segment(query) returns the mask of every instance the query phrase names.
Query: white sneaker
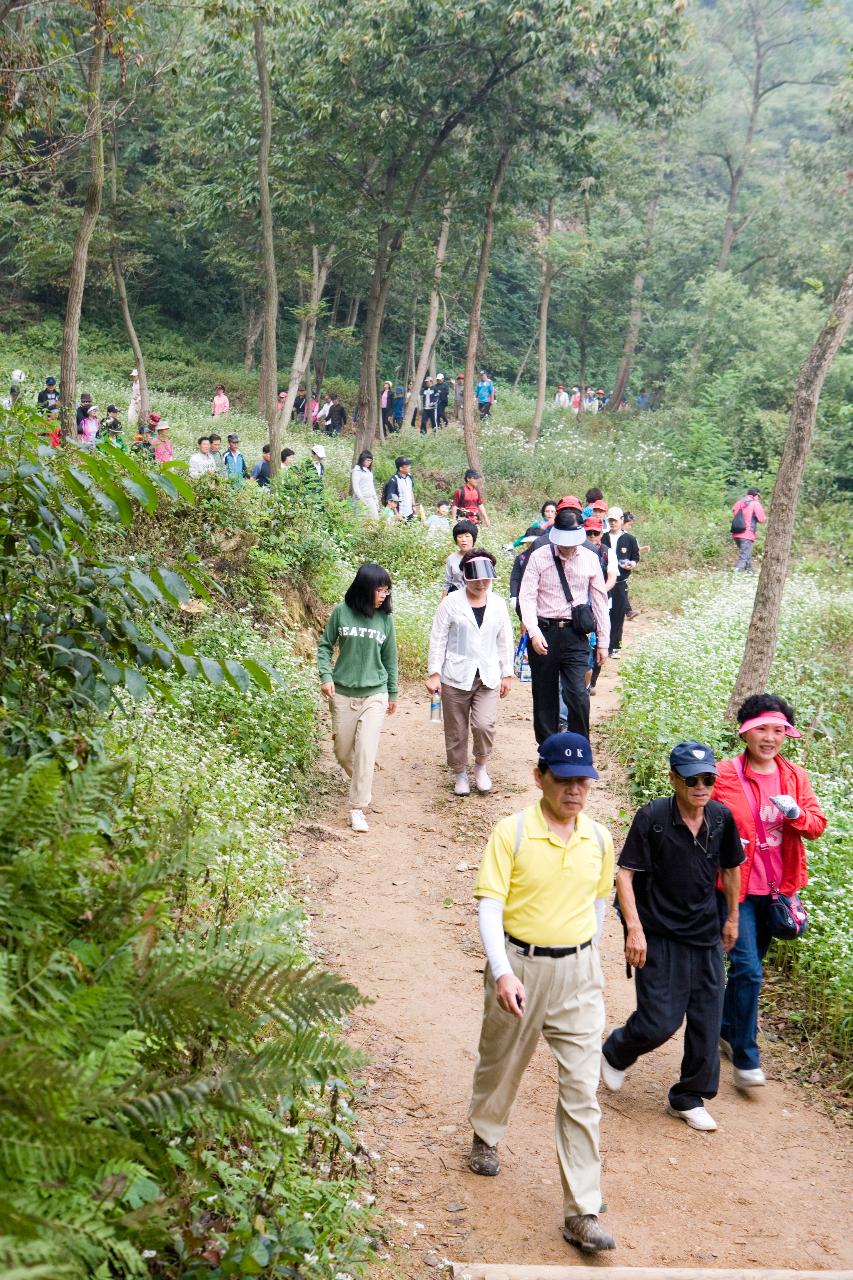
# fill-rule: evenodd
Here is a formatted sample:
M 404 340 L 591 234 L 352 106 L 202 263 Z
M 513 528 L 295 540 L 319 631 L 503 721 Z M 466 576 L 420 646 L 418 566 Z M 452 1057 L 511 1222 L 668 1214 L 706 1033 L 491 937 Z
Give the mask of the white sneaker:
M 364 813 L 359 809 L 351 810 L 351 827 L 353 831 L 365 833 L 370 829 Z
M 486 770 L 485 765 L 475 763 L 473 771 L 473 777 L 476 788 L 480 793 L 485 793 L 491 790 L 492 786 L 492 782 Z
M 733 1066 L 733 1082 L 736 1088 L 743 1090 L 764 1086 L 767 1083 L 765 1074 L 761 1068 L 749 1069 L 740 1069 Z
M 682 1120 L 690 1127 L 696 1130 L 706 1132 L 715 1131 L 718 1127 L 716 1122 L 703 1105 L 686 1110 L 677 1110 L 667 1103 L 666 1110 L 668 1114 Z
M 470 785 L 467 770 L 464 770 L 456 775 L 455 780 L 454 789 L 455 795 L 464 796 L 470 795 Z
M 609 1091 L 614 1093 L 620 1091 L 624 1082 L 626 1071 L 617 1069 L 610 1064 L 602 1051 L 601 1058 L 600 1071 L 601 1079 Z
M 733 1061 L 733 1050 L 731 1044 L 721 1036 L 719 1040 L 719 1048 L 721 1055 L 730 1061 Z

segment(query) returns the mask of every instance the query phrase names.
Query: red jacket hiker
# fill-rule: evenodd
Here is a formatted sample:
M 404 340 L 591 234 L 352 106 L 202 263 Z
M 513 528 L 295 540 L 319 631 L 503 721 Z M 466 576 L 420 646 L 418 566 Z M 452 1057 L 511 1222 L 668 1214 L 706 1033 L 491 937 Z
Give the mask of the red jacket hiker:
M 799 818 L 784 821 L 781 850 L 782 858 L 782 879 L 778 890 L 785 895 L 793 894 L 809 882 L 803 838 L 816 839 L 824 832 L 827 822 L 804 768 L 779 755 L 774 762 L 778 765 L 781 792 L 794 798 L 801 811 Z M 740 835 L 747 843 L 744 848 L 745 860 L 741 867 L 740 902 L 745 900 L 756 849 L 756 830 L 754 816 L 743 790 L 733 758 L 718 763 L 718 776 L 713 791 L 713 798 L 725 804 L 732 811 Z M 759 806 L 761 798 L 756 785 L 750 781 L 752 772 L 745 752 L 741 757 L 747 782 L 755 793 L 755 803 Z

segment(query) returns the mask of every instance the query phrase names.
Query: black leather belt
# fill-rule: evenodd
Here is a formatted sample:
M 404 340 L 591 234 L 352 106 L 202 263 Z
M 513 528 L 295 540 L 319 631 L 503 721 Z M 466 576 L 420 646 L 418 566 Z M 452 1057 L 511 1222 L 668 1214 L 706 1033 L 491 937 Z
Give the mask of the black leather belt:
M 551 627 L 556 627 L 559 629 L 571 627 L 571 619 L 541 618 L 537 619 L 540 629 L 544 630 Z
M 559 958 L 575 954 L 591 946 L 592 939 L 576 946 L 562 947 L 545 947 L 532 945 L 506 934 L 507 941 L 520 949 L 523 955 L 531 957 L 542 956 L 553 958 Z

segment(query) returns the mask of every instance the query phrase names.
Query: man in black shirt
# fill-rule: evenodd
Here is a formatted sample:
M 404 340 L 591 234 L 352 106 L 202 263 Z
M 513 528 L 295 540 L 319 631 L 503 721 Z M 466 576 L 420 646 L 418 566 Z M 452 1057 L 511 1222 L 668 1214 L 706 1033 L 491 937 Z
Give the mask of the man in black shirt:
M 628 965 L 636 969 L 636 1010 L 623 1026 L 611 1032 L 602 1049 L 601 1074 L 607 1088 L 615 1092 L 623 1086 L 625 1071 L 642 1055 L 657 1048 L 674 1035 L 687 1016 L 680 1080 L 670 1089 L 667 1111 L 702 1132 L 718 1128 L 702 1102 L 716 1096 L 719 1080 L 719 1037 L 723 992 L 723 951 L 730 952 L 737 938 L 742 844 L 730 809 L 710 797 L 717 771 L 712 750 L 703 744 L 689 740 L 672 748 L 670 763 L 674 795 L 651 801 L 637 811 L 618 861 L 616 880 L 619 905 L 626 933 L 625 954 Z M 719 873 L 729 913 L 721 934 L 715 892 Z
M 39 391 L 37 398 L 37 405 L 40 410 L 46 413 L 58 408 L 60 399 L 55 377 L 50 376 L 46 378 L 44 389 Z
M 609 532 L 604 534 L 602 542 L 614 550 L 618 564 L 619 576 L 611 591 L 611 615 L 610 656 L 619 658 L 620 654 L 623 627 L 628 607 L 628 582 L 632 570 L 639 563 L 640 557 L 639 545 L 633 534 L 624 531 L 622 524 L 623 510 L 618 507 L 610 507 L 607 513 Z

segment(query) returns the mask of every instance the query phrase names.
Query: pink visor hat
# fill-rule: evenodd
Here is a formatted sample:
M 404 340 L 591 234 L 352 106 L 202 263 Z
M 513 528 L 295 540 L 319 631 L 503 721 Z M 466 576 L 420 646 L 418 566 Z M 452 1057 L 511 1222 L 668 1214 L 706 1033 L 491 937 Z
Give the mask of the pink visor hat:
M 742 735 L 749 730 L 769 725 L 780 725 L 784 727 L 786 736 L 792 738 L 802 738 L 802 732 L 789 723 L 783 713 L 776 711 L 767 711 L 743 722 L 739 727 L 739 734 Z

